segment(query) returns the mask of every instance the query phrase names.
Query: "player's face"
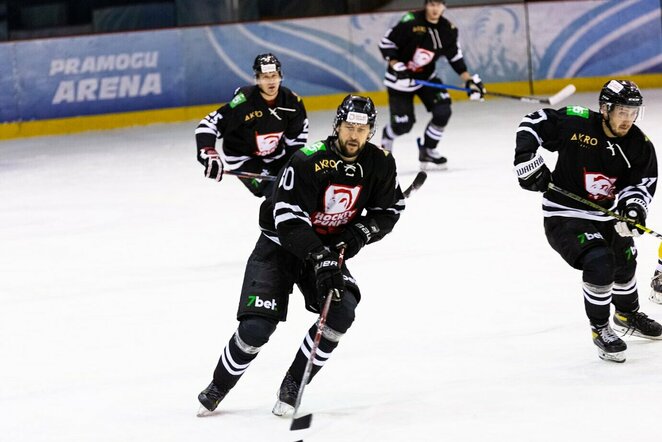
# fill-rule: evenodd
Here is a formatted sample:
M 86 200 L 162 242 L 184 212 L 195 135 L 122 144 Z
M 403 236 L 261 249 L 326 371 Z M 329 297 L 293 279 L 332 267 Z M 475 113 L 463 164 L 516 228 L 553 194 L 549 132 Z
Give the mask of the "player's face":
M 640 112 L 640 108 L 635 106 L 614 105 L 608 115 L 611 130 L 616 136 L 621 137 L 626 135 L 636 120 Z M 606 112 L 605 108 L 602 112 Z
M 445 4 L 440 1 L 432 1 L 426 3 L 425 8 L 426 16 L 426 20 L 432 23 L 437 23 L 442 15 L 446 8 Z
M 269 99 L 274 98 L 277 96 L 279 88 L 281 81 L 281 77 L 278 72 L 274 71 L 275 72 L 263 73 L 258 73 L 257 75 L 256 82 L 262 93 L 265 97 Z
M 337 128 L 338 142 L 341 152 L 345 157 L 352 158 L 358 155 L 365 145 L 368 140 L 371 130 L 369 124 L 348 123 L 343 120 Z

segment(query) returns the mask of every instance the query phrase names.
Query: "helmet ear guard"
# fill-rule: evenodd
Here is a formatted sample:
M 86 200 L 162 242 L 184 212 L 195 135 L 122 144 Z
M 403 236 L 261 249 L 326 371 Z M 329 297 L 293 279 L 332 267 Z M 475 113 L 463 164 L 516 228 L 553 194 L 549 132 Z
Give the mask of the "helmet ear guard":
M 376 117 L 377 113 L 373 101 L 368 97 L 350 94 L 345 97 L 337 109 L 333 124 L 334 134 L 335 134 L 339 125 L 344 121 L 348 123 L 361 124 L 368 124 L 370 127 L 370 133 L 368 139 L 372 138 L 376 130 Z

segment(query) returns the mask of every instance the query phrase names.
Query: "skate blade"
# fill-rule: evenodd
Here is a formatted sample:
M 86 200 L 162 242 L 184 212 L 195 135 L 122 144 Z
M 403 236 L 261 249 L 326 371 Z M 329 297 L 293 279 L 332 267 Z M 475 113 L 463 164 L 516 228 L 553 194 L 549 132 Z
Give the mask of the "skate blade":
M 649 296 L 649 300 L 657 304 L 662 304 L 662 293 L 659 293 L 654 290 L 651 290 Z
M 636 330 L 630 329 L 626 327 L 618 325 L 619 324 L 614 324 L 612 328 L 616 332 L 623 336 L 633 336 L 653 340 L 662 340 L 662 336 L 658 336 L 646 335 Z
M 213 412 L 211 411 L 210 411 L 203 406 L 201 405 L 196 415 L 198 417 L 206 417 L 211 416 Z
M 420 162 L 420 171 L 428 172 L 433 171 L 443 171 L 448 169 L 447 163 L 441 164 L 436 164 L 428 162 Z
M 277 400 L 272 410 L 273 415 L 280 416 L 280 417 L 292 415 L 294 410 L 294 407 L 286 403 L 279 400 Z
M 622 363 L 626 361 L 625 352 L 625 351 L 620 352 L 608 353 L 601 349 L 598 349 L 598 355 L 600 359 L 613 362 Z

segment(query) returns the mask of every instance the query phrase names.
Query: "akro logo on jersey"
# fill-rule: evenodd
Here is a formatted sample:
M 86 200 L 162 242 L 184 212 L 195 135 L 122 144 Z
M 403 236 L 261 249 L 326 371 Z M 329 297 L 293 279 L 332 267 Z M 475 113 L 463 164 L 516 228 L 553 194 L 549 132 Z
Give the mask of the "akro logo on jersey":
M 315 172 L 318 172 L 327 169 L 337 169 L 338 165 L 340 162 L 336 160 L 330 159 L 324 159 L 315 163 Z
M 585 170 L 584 175 L 585 188 L 588 194 L 589 199 L 599 201 L 601 200 L 614 199 L 616 178 L 609 177 L 601 173 L 589 172 Z
M 257 110 L 252 112 L 251 112 L 245 116 L 245 121 L 249 121 L 253 119 L 254 118 L 260 118 L 263 116 L 263 112 L 259 110 Z
M 269 309 L 273 311 L 277 311 L 277 303 L 274 299 L 267 301 L 262 300 L 258 295 L 248 295 L 248 302 L 246 306 L 249 307 L 253 306 L 257 308 L 262 308 Z
M 596 239 L 600 239 L 604 240 L 603 236 L 598 232 L 596 233 L 590 233 L 586 232 L 578 235 L 577 236 L 579 240 L 580 244 L 584 244 L 585 242 L 590 241 Z
M 579 133 L 573 133 L 573 134 L 570 140 L 573 141 L 577 141 L 581 147 L 586 148 L 593 147 L 597 146 L 598 142 L 597 138 L 585 134 Z
M 281 138 L 284 132 L 273 133 L 265 134 L 261 135 L 256 133 L 256 142 L 257 150 L 256 155 L 261 156 L 265 156 L 270 154 L 274 152 L 278 147 Z

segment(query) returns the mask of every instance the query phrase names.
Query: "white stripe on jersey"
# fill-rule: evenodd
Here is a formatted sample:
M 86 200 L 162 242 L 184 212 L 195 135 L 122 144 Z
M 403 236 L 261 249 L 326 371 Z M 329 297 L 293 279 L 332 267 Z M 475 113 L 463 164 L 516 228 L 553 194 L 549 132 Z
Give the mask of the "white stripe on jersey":
M 532 134 L 537 141 L 540 147 L 541 145 L 542 147 L 542 141 L 538 134 L 531 128 L 524 126 L 520 126 L 517 131 L 518 132 L 528 132 Z

